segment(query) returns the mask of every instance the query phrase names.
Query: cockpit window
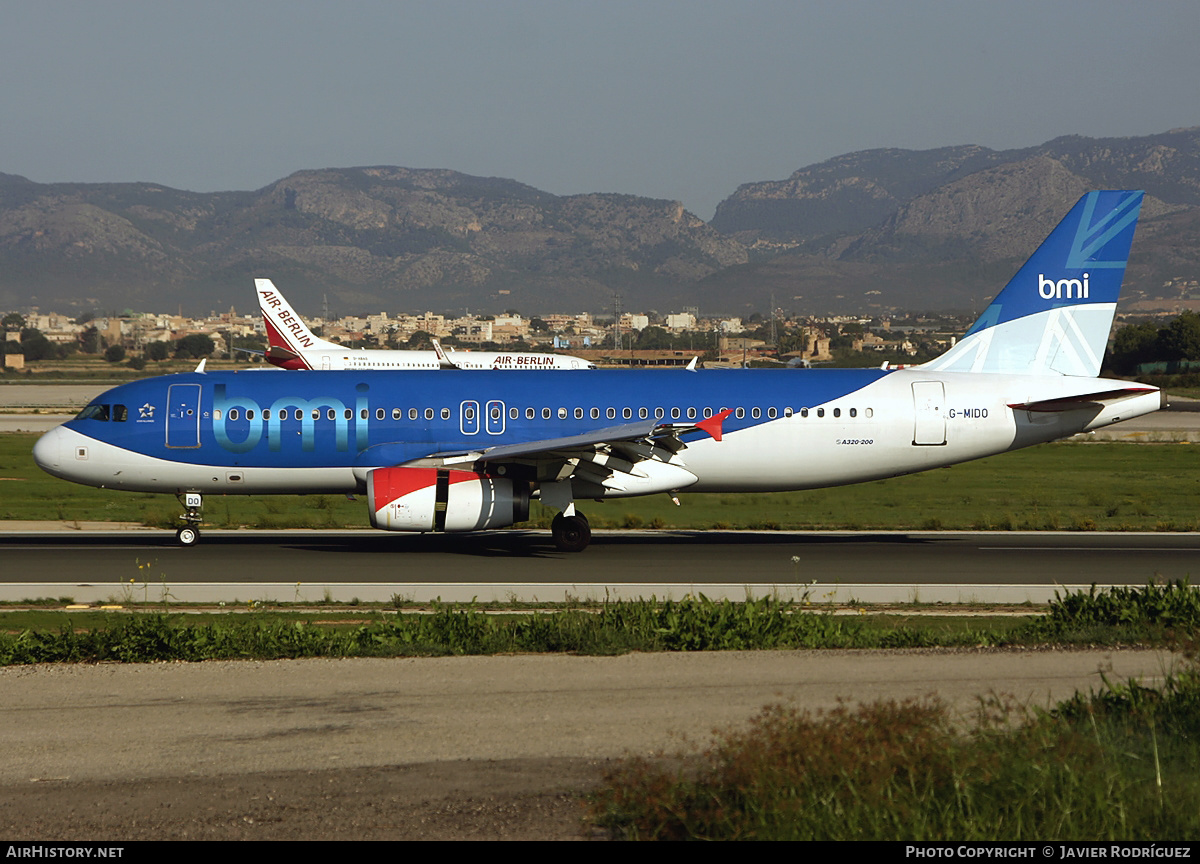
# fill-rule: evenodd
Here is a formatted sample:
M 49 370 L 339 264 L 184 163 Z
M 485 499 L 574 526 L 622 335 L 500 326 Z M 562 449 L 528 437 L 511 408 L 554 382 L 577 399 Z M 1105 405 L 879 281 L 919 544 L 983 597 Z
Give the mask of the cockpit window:
M 76 419 L 92 419 L 104 421 L 109 421 L 110 417 L 110 406 L 107 404 L 94 404 L 85 407 L 77 416 Z
M 122 404 L 114 404 L 112 410 L 112 418 L 114 422 L 126 422 L 128 416 L 127 407 Z

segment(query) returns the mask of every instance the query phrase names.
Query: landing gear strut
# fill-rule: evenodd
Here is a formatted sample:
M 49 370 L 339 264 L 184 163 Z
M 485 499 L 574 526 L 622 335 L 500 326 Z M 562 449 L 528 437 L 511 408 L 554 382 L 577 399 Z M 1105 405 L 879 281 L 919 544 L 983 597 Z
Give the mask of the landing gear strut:
M 177 540 L 182 547 L 193 547 L 200 539 L 200 525 L 202 521 L 201 511 L 202 507 L 202 496 L 198 493 L 188 492 L 177 496 L 186 511 L 180 518 L 186 521 L 186 525 L 180 527 L 176 533 Z
M 557 550 L 563 552 L 580 552 L 589 545 L 591 534 L 589 522 L 583 514 L 577 512 L 569 516 L 560 513 L 554 517 L 551 527 L 552 534 Z

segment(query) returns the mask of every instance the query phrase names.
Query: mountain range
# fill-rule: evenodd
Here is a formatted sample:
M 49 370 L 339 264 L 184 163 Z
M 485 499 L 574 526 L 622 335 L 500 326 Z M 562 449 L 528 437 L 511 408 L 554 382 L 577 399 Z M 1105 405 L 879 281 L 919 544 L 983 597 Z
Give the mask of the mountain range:
M 1036 147 L 999 151 L 971 145 L 925 150 L 874 149 L 841 156 L 800 169 L 784 180 L 745 183 L 719 205 L 709 224 L 672 201 L 616 194 L 554 195 L 513 180 L 386 166 L 298 171 L 256 192 L 192 193 L 150 183 L 38 183 L 0 173 L 0 309 L 202 312 L 253 308 L 252 278 L 273 278 L 302 314 L 316 315 L 326 299 L 331 313 L 519 310 L 527 314 L 610 310 L 616 293 L 626 311 L 700 309 L 703 314 L 746 315 L 776 306 L 797 314 L 880 314 L 894 310 L 965 311 L 982 308 L 1081 194 L 1092 188 L 1142 188 L 1147 192 L 1126 280 L 1126 301 L 1185 298 L 1200 275 L 1200 133 L 1199 127 L 1134 138 L 1061 137 Z

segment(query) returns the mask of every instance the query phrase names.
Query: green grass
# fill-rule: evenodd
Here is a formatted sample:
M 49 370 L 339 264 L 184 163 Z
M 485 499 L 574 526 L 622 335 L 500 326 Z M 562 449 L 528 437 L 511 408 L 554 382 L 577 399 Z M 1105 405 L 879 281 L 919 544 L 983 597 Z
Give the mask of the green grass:
M 338 657 L 567 652 L 598 655 L 638 652 L 784 649 L 982 647 L 1055 644 L 1164 644 L 1174 632 L 1200 630 L 1200 593 L 1183 581 L 1163 586 L 1094 590 L 1056 598 L 1047 615 L 999 619 L 940 620 L 868 615 L 850 616 L 811 611 L 802 604 L 765 598 L 740 602 L 710 600 L 701 595 L 678 601 L 639 600 L 605 603 L 593 608 L 572 607 L 497 615 L 476 606 L 437 605 L 423 614 L 385 614 L 379 609 L 356 610 L 351 619 L 340 613 L 301 611 L 219 615 L 167 614 L 167 603 L 147 603 L 141 608 L 160 609 L 162 614 L 67 613 L 48 610 L 0 612 L 0 666 L 44 662 L 158 661 L 317 656 Z
M 666 495 L 588 504 L 583 508 L 594 528 L 640 527 L 694 529 L 821 530 L 1200 530 L 1200 487 L 1194 479 L 1200 469 L 1200 447 L 1188 444 L 1133 444 L 1106 442 L 1050 444 L 924 473 L 852 486 L 787 493 L 717 494 L 682 494 L 677 508 Z M 173 496 L 93 489 L 48 477 L 33 464 L 31 453 L 36 434 L 0 434 L 0 519 L 129 521 L 153 526 L 176 527 L 181 510 Z M 207 496 L 203 514 L 209 527 L 307 528 L 367 526 L 366 503 L 338 496 Z M 528 525 L 547 527 L 552 513 L 535 502 Z

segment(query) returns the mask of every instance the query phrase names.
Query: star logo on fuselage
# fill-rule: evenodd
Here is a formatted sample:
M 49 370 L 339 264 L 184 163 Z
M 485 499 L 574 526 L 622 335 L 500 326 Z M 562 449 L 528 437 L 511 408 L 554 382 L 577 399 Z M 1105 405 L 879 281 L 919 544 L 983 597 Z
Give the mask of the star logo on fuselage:
M 154 414 L 155 407 L 148 402 L 139 408 L 139 419 L 152 419 Z

